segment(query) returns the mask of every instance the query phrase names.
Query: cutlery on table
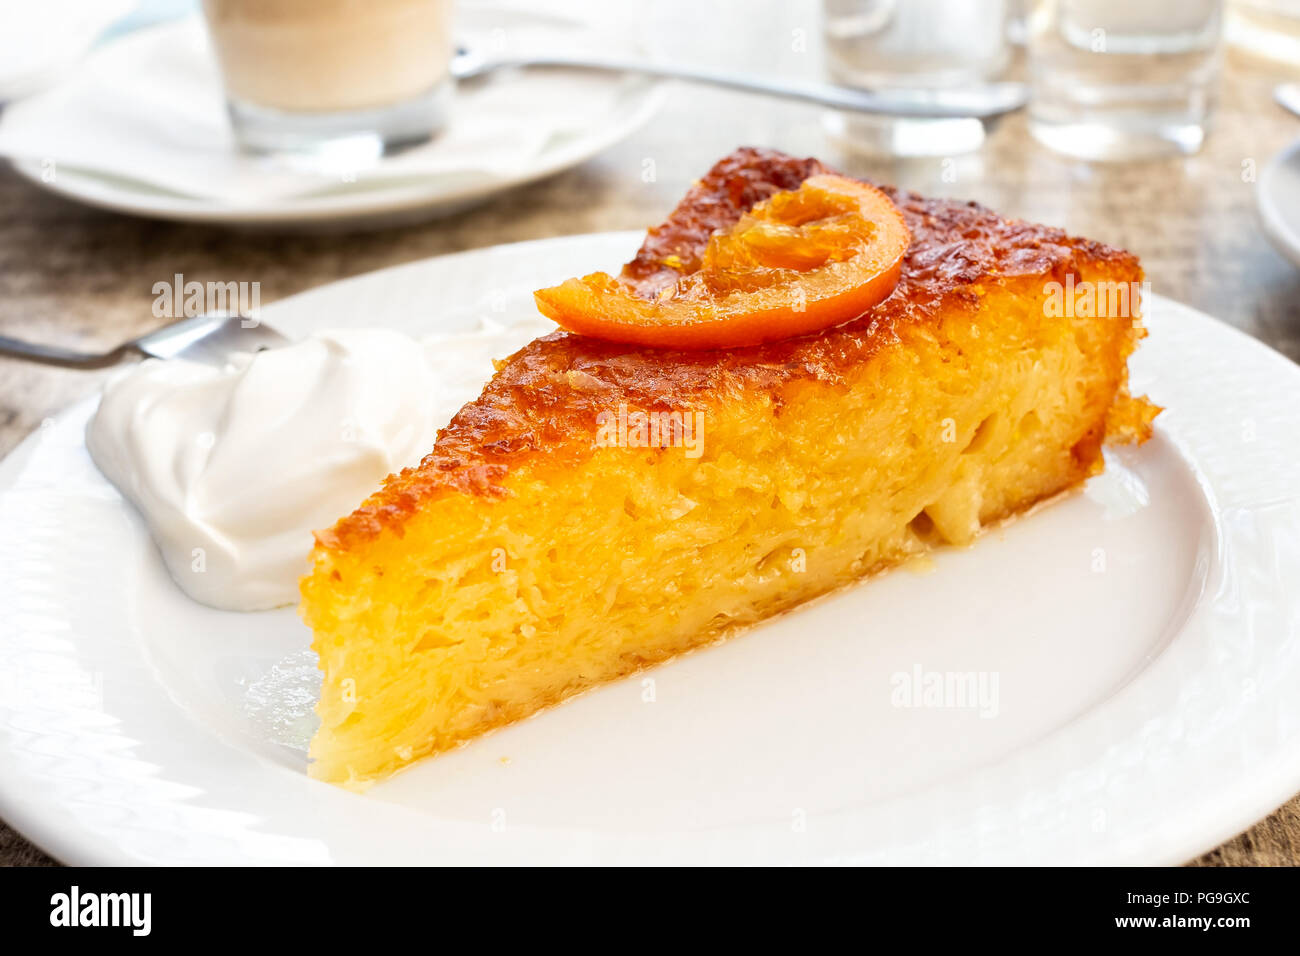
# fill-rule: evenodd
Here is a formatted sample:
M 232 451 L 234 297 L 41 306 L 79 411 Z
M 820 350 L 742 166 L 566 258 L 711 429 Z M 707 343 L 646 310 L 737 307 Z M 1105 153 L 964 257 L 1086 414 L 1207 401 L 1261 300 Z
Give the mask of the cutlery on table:
M 1002 82 L 980 86 L 920 92 L 863 90 L 825 83 L 792 79 L 778 79 L 691 67 L 598 57 L 559 55 L 533 55 L 514 57 L 488 58 L 462 46 L 451 61 L 451 72 L 458 81 L 472 80 L 502 69 L 535 68 L 562 68 L 635 74 L 665 79 L 677 79 L 804 102 L 859 113 L 919 118 L 970 118 L 989 119 L 1023 108 L 1029 97 L 1026 83 Z
M 1300 116 L 1300 83 L 1283 83 L 1276 86 L 1273 91 L 1274 98 L 1277 103 L 1294 114 Z
M 84 352 L 62 347 L 30 342 L 0 335 L 0 356 L 71 368 L 94 369 L 114 365 L 128 357 L 180 358 L 207 364 L 223 364 L 236 352 L 252 352 L 288 344 L 288 338 L 259 321 L 236 315 L 206 314 L 180 320 L 125 342 L 106 352 Z

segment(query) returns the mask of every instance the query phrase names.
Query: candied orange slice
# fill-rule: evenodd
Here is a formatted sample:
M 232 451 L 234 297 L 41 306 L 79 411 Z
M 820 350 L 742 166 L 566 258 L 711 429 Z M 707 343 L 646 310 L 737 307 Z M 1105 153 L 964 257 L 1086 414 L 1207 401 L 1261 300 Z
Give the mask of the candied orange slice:
M 662 264 L 680 275 L 654 293 L 603 272 L 572 279 L 534 293 L 540 311 L 566 329 L 592 337 L 647 346 L 680 349 L 716 349 L 753 345 L 814 332 L 857 318 L 890 295 L 896 285 L 911 237 L 900 213 L 887 196 L 870 185 L 835 175 L 814 175 L 796 189 L 776 193 L 747 210 L 734 225 L 714 231 L 698 261 L 687 264 L 671 257 Z

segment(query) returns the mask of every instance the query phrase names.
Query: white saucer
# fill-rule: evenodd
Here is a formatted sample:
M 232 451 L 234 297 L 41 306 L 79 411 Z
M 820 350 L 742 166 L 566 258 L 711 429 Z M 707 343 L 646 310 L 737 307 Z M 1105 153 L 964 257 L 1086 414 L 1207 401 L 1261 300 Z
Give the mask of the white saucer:
M 453 164 L 446 167 L 447 137 L 342 177 L 313 179 L 300 195 L 281 188 L 295 176 L 283 163 L 240 159 L 237 174 L 231 171 L 233 146 L 221 110 L 219 85 L 200 23 L 191 18 L 131 33 L 101 48 L 60 86 L 14 106 L 0 118 L 0 147 L 12 136 L 18 143 L 4 148 L 17 172 L 38 186 L 77 201 L 118 212 L 179 221 L 247 227 L 308 228 L 387 226 L 451 215 L 515 187 L 534 182 L 581 163 L 635 132 L 660 109 L 666 87 L 646 79 L 575 71 L 521 71 L 472 82 L 457 93 L 456 114 L 470 119 L 474 132 L 457 145 Z M 596 44 L 644 59 L 649 54 L 640 40 L 550 15 L 490 4 L 466 4 L 458 14 L 457 37 L 472 47 L 491 49 L 501 36 L 517 37 L 522 48 Z M 530 131 L 531 138 L 511 128 L 490 137 L 480 135 L 477 126 L 500 114 L 502 123 L 529 123 L 529 117 L 502 113 L 502 105 L 521 96 L 523 90 L 549 104 L 564 121 L 547 136 L 545 127 Z M 209 170 L 238 176 L 248 192 L 207 195 L 199 189 Z M 84 121 L 71 130 L 63 120 L 72 102 Z M 101 91 L 107 82 L 121 83 L 121 97 Z M 132 110 L 153 110 L 149 118 Z
M 1255 193 L 1259 218 L 1266 235 L 1278 251 L 1300 268 L 1300 138 L 1283 150 L 1266 164 L 1259 177 Z
M 1167 407 L 1149 444 L 1111 455 L 1108 470 L 1085 489 L 962 550 L 939 553 L 929 573 L 894 572 L 712 648 L 594 692 L 414 768 L 360 796 L 307 779 L 303 768 L 317 679 L 307 633 L 292 608 L 256 614 L 221 613 L 192 603 L 173 585 L 138 517 L 89 462 L 82 436 L 93 401 L 68 409 L 0 464 L 0 817 L 67 863 L 307 863 L 772 862 L 1177 864 L 1250 826 L 1300 789 L 1300 369 L 1254 340 L 1192 309 L 1154 297 L 1147 338 L 1133 360 L 1134 386 Z M 422 332 L 470 328 L 506 297 L 506 318 L 532 315 L 531 289 L 627 259 L 641 235 L 621 232 L 491 248 L 402 266 L 321 288 L 265 308 L 266 320 L 287 332 L 376 323 Z M 998 692 L 975 706 L 903 706 L 898 694 L 918 673 L 996 678 Z

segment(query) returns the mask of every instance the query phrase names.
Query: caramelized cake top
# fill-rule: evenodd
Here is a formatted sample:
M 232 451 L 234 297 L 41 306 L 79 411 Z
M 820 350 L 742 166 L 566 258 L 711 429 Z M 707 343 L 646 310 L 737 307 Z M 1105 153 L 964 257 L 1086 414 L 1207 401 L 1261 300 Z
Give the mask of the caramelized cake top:
M 467 404 L 439 434 L 434 449 L 419 465 L 392 476 L 359 509 L 316 537 L 323 547 L 344 549 L 372 538 L 385 527 L 398 527 L 426 501 L 452 491 L 489 497 L 507 494 L 501 483 L 512 465 L 544 453 L 561 461 L 577 461 L 591 452 L 598 414 L 622 403 L 645 411 L 683 409 L 752 390 L 774 391 L 794 379 L 842 381 L 846 371 L 897 338 L 896 330 L 908 324 L 935 322 L 944 311 L 973 308 L 978 302 L 977 288 L 1010 278 L 1038 276 L 1063 282 L 1083 262 L 1110 269 L 1121 282 L 1140 279 L 1140 265 L 1134 255 L 1050 227 L 1005 219 L 977 203 L 927 198 L 881 186 L 901 211 L 913 238 L 892 296 L 855 320 L 819 333 L 758 346 L 711 352 L 668 351 L 599 340 L 561 331 L 537 339 L 507 359 L 476 401 Z M 777 192 L 797 188 L 809 176 L 837 172 L 815 159 L 798 159 L 774 150 L 743 147 L 723 158 L 691 189 L 664 223 L 651 229 L 634 259 L 622 268 L 621 278 L 647 298 L 696 267 L 713 230 L 735 223 L 751 206 Z

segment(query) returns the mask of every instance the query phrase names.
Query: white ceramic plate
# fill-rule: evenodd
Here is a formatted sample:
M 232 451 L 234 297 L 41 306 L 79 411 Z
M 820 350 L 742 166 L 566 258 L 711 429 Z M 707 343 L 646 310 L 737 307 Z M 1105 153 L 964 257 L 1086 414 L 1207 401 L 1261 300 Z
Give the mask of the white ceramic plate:
M 376 228 L 448 216 L 488 200 L 505 191 L 549 177 L 585 161 L 639 130 L 662 106 L 665 84 L 644 79 L 578 72 L 563 89 L 568 113 L 582 118 L 579 127 L 556 129 L 543 146 L 504 168 L 454 169 L 428 175 L 418 172 L 326 191 L 236 204 L 204 196 L 188 195 L 152 182 L 159 158 L 147 150 L 134 155 L 133 165 L 110 174 L 60 160 L 55 177 L 49 174 L 49 160 L 35 153 L 11 161 L 15 170 L 34 184 L 78 202 L 123 213 L 177 221 L 275 229 Z M 614 40 L 578 21 L 540 11 L 489 3 L 465 5 L 457 14 L 457 39 L 489 52 L 508 24 L 511 34 L 536 35 L 531 44 L 609 44 Z M 187 56 L 203 56 L 208 46 L 196 21 L 187 18 L 115 40 L 126 63 L 159 60 L 185 50 Z M 212 158 L 202 151 L 232 148 L 226 138 L 202 136 L 185 150 L 162 153 L 173 164 L 192 154 L 203 163 Z M 539 82 L 537 72 L 499 73 L 490 81 L 517 89 Z M 617 49 L 633 59 L 653 58 L 641 38 L 620 35 Z M 473 113 L 482 84 L 477 80 L 461 91 L 460 114 Z M 128 111 L 120 122 L 142 127 L 137 135 L 174 135 L 174 130 L 159 131 L 137 121 Z M 487 153 L 483 159 L 500 162 L 499 148 Z M 186 74 L 187 91 L 196 79 Z
M 408 771 L 360 796 L 306 779 L 304 751 L 316 681 L 308 634 L 291 609 L 243 616 L 194 605 L 171 582 L 139 519 L 91 465 L 81 438 L 92 401 L 73 407 L 30 438 L 0 466 L 0 815 L 59 858 L 73 863 L 812 862 L 1177 863 L 1217 845 L 1300 790 L 1300 508 L 1300 370 L 1259 343 L 1195 311 L 1158 297 L 1150 304 L 1150 336 L 1133 361 L 1135 385 L 1168 407 L 1147 446 L 1113 455 L 1107 473 L 1079 493 L 988 536 L 972 549 L 938 554 L 930 573 L 894 572 L 714 648 L 606 687 Z M 421 332 L 468 327 L 506 296 L 507 315 L 529 315 L 532 288 L 627 258 L 641 237 L 626 232 L 497 247 L 403 266 L 315 290 L 265 309 L 266 321 L 297 335 L 324 326 L 382 323 Z M 980 707 L 900 707 L 899 690 L 917 674 L 985 674 L 986 698 Z
M 1300 140 L 1296 140 L 1268 162 L 1259 177 L 1256 190 L 1257 209 L 1264 232 L 1277 250 L 1294 264 L 1300 268 Z

